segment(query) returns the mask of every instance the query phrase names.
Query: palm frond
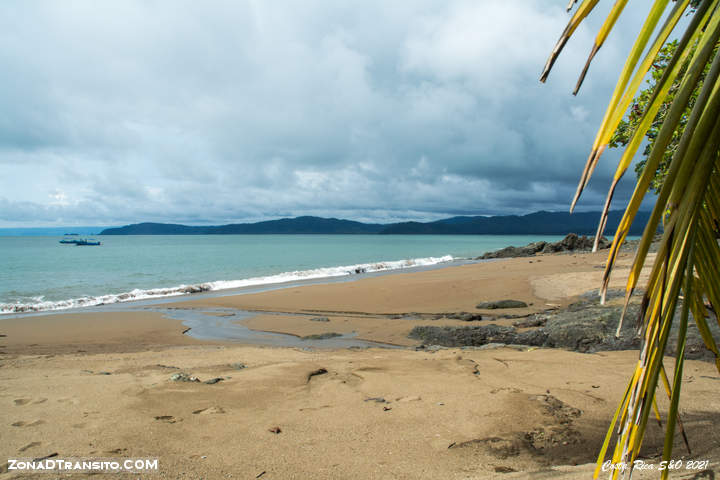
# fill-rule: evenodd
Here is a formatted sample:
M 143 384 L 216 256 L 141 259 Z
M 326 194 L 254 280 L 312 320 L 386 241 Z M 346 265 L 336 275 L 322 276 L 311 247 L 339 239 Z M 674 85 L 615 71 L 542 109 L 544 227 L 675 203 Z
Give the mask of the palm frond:
M 574 90 L 572 95 L 577 95 L 587 73 L 590 65 L 595 56 L 602 46 L 607 38 L 615 23 L 621 14 L 628 0 L 617 0 L 610 13 L 598 33 L 590 54 Z
M 714 355 L 720 372 L 720 351 L 707 322 L 708 310 L 720 305 L 720 116 L 720 0 L 683 1 L 655 0 L 624 65 L 592 147 L 571 205 L 573 210 L 609 141 L 658 54 L 685 14 L 691 14 L 674 54 L 657 84 L 618 164 L 599 223 L 597 239 L 603 232 L 616 186 L 630 165 L 652 123 L 667 100 L 672 85 L 679 85 L 663 121 L 616 232 L 607 262 L 600 293 L 604 299 L 619 251 L 671 140 L 683 122 L 685 126 L 637 250 L 626 285 L 625 312 L 638 285 L 641 273 L 651 257 L 648 252 L 657 231 L 662 227 L 663 232 L 642 297 L 637 327 L 642 340 L 638 362 L 612 421 L 598 458 L 597 477 L 608 453 L 614 463 L 622 462 L 631 467 L 622 474 L 631 474 L 634 459 L 638 457 L 651 413 L 660 421 L 656 399 L 657 388 L 661 382 L 669 399 L 662 459 L 670 460 L 676 431 L 681 433 L 689 452 L 689 443 L 679 415 L 687 328 L 692 317 L 706 346 Z M 541 80 L 545 80 L 556 58 L 572 34 L 597 3 L 586 0 L 578 8 L 550 56 Z M 577 87 L 581 85 L 587 69 L 621 14 L 626 2 L 617 0 L 598 35 Z M 670 379 L 663 363 L 672 329 L 677 331 L 676 360 Z M 615 479 L 621 472 L 615 469 L 610 476 Z

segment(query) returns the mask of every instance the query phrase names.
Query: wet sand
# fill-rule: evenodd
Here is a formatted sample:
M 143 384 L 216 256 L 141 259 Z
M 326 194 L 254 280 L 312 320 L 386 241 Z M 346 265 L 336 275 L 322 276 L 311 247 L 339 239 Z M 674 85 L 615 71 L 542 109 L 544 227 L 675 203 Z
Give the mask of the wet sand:
M 150 311 L 36 316 L 0 321 L 0 397 L 0 478 L 50 478 L 46 473 L 16 474 L 1 467 L 8 458 L 37 458 L 56 453 L 59 457 L 158 457 L 160 470 L 150 478 L 320 478 L 452 478 L 589 478 L 599 446 L 637 357 L 637 352 L 577 353 L 553 349 L 505 348 L 485 350 L 443 349 L 434 352 L 409 349 L 329 349 L 273 348 L 197 340 L 182 334 L 183 324 Z M 465 311 L 498 316 L 500 312 L 475 310 L 477 302 L 511 298 L 533 303 L 528 308 L 502 312 L 519 314 L 566 305 L 577 295 L 597 287 L 605 254 L 586 254 L 510 260 L 370 278 L 350 283 L 306 286 L 257 294 L 172 303 L 173 308 L 221 307 L 288 313 L 281 315 L 260 314 L 243 322 L 252 328 L 281 331 L 300 336 L 335 331 L 408 346 L 407 332 L 414 324 L 461 324 L 460 320 L 431 320 L 405 313 L 436 314 Z M 720 435 L 714 425 L 720 415 L 720 377 L 711 363 L 687 361 L 681 410 L 695 458 L 720 462 Z M 651 422 L 643 452 L 652 464 L 662 445 L 660 427 Z M 171 375 L 182 372 L 204 380 L 222 378 L 216 384 L 172 381 Z M 680 442 L 676 442 L 676 458 L 689 458 Z M 697 472 L 680 470 L 673 478 L 691 478 Z M 657 472 L 636 472 L 635 478 L 657 478 Z M 116 474 L 99 474 L 95 478 L 118 478 Z M 660 410 L 666 409 L 667 399 L 659 398 Z M 310 320 L 325 315 L 328 322 Z
M 182 333 L 186 329 L 181 322 L 169 319 L 158 313 L 142 311 L 138 312 L 127 312 L 81 313 L 38 315 L 5 319 L 0 317 L 0 334 L 6 336 L 0 338 L 0 352 L 13 355 L 32 354 L 92 353 L 140 351 L 155 348 L 163 348 L 170 345 L 193 345 L 198 343 Z

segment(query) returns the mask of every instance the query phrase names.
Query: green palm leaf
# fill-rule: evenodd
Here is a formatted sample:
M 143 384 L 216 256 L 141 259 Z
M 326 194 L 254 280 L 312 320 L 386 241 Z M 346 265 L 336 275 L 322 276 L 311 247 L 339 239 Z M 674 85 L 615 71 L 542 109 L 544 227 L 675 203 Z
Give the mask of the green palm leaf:
M 720 0 L 682 1 L 654 0 L 620 76 L 597 134 L 571 205 L 573 209 L 607 145 L 660 50 L 686 14 L 692 14 L 674 54 L 657 85 L 618 165 L 598 227 L 598 238 L 604 229 L 615 187 L 630 165 L 645 135 L 663 104 L 672 84 L 680 85 L 662 124 L 616 233 L 609 255 L 601 290 L 603 300 L 618 253 L 673 135 L 679 131 L 681 120 L 687 121 L 635 256 L 626 287 L 626 307 L 648 260 L 649 246 L 661 225 L 663 233 L 643 295 L 638 323 L 642 344 L 638 363 L 612 421 L 598 459 L 596 475 L 609 452 L 614 463 L 623 462 L 631 467 L 639 453 L 651 413 L 657 411 L 656 394 L 659 382 L 663 384 L 669 398 L 663 459 L 670 460 L 676 430 L 685 435 L 678 412 L 681 398 L 683 359 L 688 324 L 692 316 L 708 349 L 714 354 L 720 372 L 720 352 L 707 323 L 708 310 L 720 304 L 720 109 Z M 579 25 L 598 2 L 585 0 L 573 16 L 548 60 L 540 81 L 545 81 L 557 56 Z M 627 2 L 617 0 L 599 32 L 576 89 L 580 86 L 590 63 L 614 26 Z M 663 364 L 670 332 L 675 322 L 678 332 L 675 366 L 670 380 Z M 684 119 L 693 93 L 699 92 L 688 118 Z M 711 61 L 710 69 L 703 80 L 700 75 Z M 681 314 L 676 316 L 676 307 L 682 303 Z M 619 473 L 616 469 L 611 475 L 614 479 Z

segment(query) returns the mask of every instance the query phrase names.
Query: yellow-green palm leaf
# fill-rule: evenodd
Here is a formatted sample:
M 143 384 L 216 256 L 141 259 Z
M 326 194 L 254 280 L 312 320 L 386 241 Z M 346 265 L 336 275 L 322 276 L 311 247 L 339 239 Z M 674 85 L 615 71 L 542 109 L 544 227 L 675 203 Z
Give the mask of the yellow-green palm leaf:
M 687 325 L 692 316 L 708 349 L 714 354 L 720 371 L 720 351 L 708 325 L 708 310 L 720 305 L 720 110 L 720 4 L 720 0 L 682 1 L 654 0 L 623 69 L 596 137 L 571 206 L 572 211 L 603 152 L 661 48 L 674 33 L 682 36 L 675 53 L 658 84 L 619 163 L 599 224 L 598 237 L 604 229 L 614 190 L 630 164 L 673 83 L 680 85 L 655 141 L 615 235 L 609 256 L 601 290 L 603 298 L 619 251 L 672 136 L 682 120 L 688 120 L 639 245 L 626 288 L 626 305 L 637 286 L 653 238 L 662 225 L 662 238 L 653 262 L 637 321 L 642 342 L 638 363 L 612 422 L 598 460 L 598 467 L 610 452 L 612 462 L 631 465 L 639 454 L 648 420 L 656 405 L 657 387 L 661 382 L 669 398 L 663 459 L 670 460 L 676 430 L 684 434 L 678 413 Z M 598 2 L 586 0 L 579 6 L 553 51 L 541 78 L 544 82 L 556 58 L 574 31 Z M 591 61 L 609 34 L 627 2 L 617 0 L 600 31 L 579 82 L 579 87 Z M 677 360 L 671 376 L 666 373 L 663 361 L 670 332 L 674 323 L 678 331 Z M 688 14 L 693 15 L 683 32 L 675 32 L 681 18 Z M 684 119 L 693 92 L 699 92 L 689 116 Z M 700 75 L 709 63 L 711 68 L 703 81 Z M 611 477 L 630 473 L 613 470 Z M 675 314 L 681 302 L 680 315 Z

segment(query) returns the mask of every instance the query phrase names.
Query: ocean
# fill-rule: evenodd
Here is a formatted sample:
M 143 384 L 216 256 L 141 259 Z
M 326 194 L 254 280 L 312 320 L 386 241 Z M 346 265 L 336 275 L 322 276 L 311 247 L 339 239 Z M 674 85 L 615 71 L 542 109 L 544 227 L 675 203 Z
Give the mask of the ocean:
M 424 267 L 466 260 L 510 245 L 519 246 L 541 240 L 558 242 L 563 236 L 520 235 L 244 235 L 154 236 L 98 236 L 103 245 L 82 247 L 60 244 L 61 236 L 0 236 L 0 314 L 59 310 L 187 294 L 194 291 L 217 291 L 248 286 L 260 286 L 300 280 L 330 278 L 366 273 Z

